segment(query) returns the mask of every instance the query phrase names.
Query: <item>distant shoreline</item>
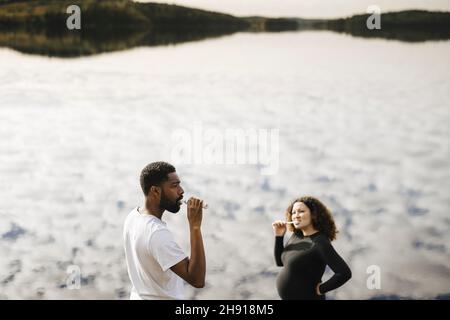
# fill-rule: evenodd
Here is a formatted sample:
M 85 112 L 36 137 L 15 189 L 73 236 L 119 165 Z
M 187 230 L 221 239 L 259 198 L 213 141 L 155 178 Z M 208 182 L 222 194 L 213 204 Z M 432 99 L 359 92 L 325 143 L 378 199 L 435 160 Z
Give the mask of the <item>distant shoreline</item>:
M 276 18 L 260 16 L 248 16 L 238 17 L 233 15 L 176 5 L 146 2 L 134 2 L 130 0 L 113 0 L 98 2 L 90 0 L 0 0 L 0 29 L 33 27 L 40 28 L 54 28 L 54 33 L 59 28 L 64 29 L 67 17 L 66 8 L 73 4 L 80 6 L 83 16 L 83 27 L 101 29 L 133 29 L 184 30 L 203 29 L 254 31 L 270 31 L 301 30 L 306 29 L 340 31 L 368 30 L 365 23 L 370 14 L 359 14 L 341 18 L 325 19 L 314 19 L 295 17 L 282 17 Z M 450 12 L 440 11 L 406 10 L 407 11 L 386 12 L 381 14 L 383 27 L 387 28 L 412 27 L 422 27 L 426 29 L 450 28 Z
M 385 13 L 381 15 L 381 30 L 369 30 L 366 25 L 369 14 L 356 15 L 347 18 L 331 19 L 273 18 L 256 16 L 250 17 L 237 17 L 232 15 L 175 5 L 156 3 L 140 3 L 124 0 L 97 1 L 93 0 L 0 0 L 0 47 L 9 47 L 22 52 L 44 55 L 69 57 L 94 54 L 138 46 L 151 46 L 172 44 L 231 34 L 237 32 L 272 32 L 318 30 L 323 30 L 349 34 L 357 37 L 390 39 L 411 42 L 446 40 L 450 39 L 450 12 L 434 12 L 415 10 Z M 81 8 L 82 26 L 81 30 L 67 30 L 66 19 L 70 16 L 66 12 L 67 6 L 75 4 Z

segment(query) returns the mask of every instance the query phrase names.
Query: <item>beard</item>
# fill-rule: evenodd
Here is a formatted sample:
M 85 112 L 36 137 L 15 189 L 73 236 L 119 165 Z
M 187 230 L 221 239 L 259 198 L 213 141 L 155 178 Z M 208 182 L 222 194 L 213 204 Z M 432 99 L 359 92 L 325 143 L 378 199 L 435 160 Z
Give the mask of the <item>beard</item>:
M 174 201 L 171 201 L 165 194 L 163 190 L 162 191 L 161 198 L 159 206 L 161 210 L 166 210 L 172 213 L 177 213 L 180 209 L 180 204 L 179 200 L 180 200 L 183 198 L 181 197 Z

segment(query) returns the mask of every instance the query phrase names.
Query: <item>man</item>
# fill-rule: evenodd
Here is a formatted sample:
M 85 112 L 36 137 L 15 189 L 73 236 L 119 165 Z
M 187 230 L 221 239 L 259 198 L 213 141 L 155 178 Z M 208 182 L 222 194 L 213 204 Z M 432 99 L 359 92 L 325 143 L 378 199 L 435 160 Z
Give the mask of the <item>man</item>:
M 187 214 L 190 230 L 191 257 L 189 258 L 175 241 L 173 235 L 166 225 L 162 220 L 162 216 L 165 210 L 174 213 L 178 212 L 182 203 L 184 191 L 180 184 L 180 180 L 173 165 L 163 162 L 154 162 L 146 166 L 141 172 L 140 181 L 141 187 L 145 197 L 145 202 L 142 208 L 138 207 L 132 210 L 126 218 L 123 232 L 125 252 L 128 272 L 132 285 L 130 299 L 134 300 L 151 299 L 184 299 L 184 281 L 197 288 L 203 288 L 205 283 L 206 264 L 201 229 L 203 201 L 195 198 L 190 198 L 187 207 Z

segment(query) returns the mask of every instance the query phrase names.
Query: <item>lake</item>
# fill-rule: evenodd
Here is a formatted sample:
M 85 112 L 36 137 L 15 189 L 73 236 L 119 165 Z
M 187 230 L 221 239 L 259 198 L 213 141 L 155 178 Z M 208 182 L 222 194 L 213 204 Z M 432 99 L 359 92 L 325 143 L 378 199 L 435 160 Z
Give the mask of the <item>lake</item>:
M 143 201 L 139 185 L 140 170 L 149 162 L 163 160 L 175 163 L 186 193 L 203 198 L 210 205 L 204 216 L 203 231 L 207 261 L 207 280 L 205 289 L 185 288 L 188 299 L 279 299 L 274 282 L 278 273 L 273 256 L 274 240 L 271 221 L 282 218 L 290 201 L 301 195 L 315 195 L 332 209 L 340 233 L 333 245 L 351 267 L 354 276 L 346 285 L 326 295 L 330 299 L 409 298 L 424 299 L 449 296 L 450 291 L 450 217 L 448 213 L 450 206 L 450 41 L 410 43 L 389 40 L 357 38 L 325 31 L 243 33 L 168 46 L 142 47 L 78 58 L 60 58 L 24 54 L 0 47 L 0 256 L 0 299 L 127 299 L 130 289 L 122 243 L 122 227 L 126 214 Z M 206 130 L 219 138 L 234 129 L 276 133 L 269 158 L 273 171 L 268 175 L 262 162 L 238 161 L 208 161 Z M 163 217 L 184 249 L 189 253 L 189 229 L 183 208 L 178 215 L 166 213 Z M 180 145 L 178 139 L 202 144 L 202 148 L 189 147 L 193 155 L 184 162 L 174 156 L 174 147 Z M 379 269 L 381 277 L 381 288 L 370 288 L 367 283 L 372 265 Z M 79 290 L 71 287 L 69 279 L 75 265 L 81 273 Z

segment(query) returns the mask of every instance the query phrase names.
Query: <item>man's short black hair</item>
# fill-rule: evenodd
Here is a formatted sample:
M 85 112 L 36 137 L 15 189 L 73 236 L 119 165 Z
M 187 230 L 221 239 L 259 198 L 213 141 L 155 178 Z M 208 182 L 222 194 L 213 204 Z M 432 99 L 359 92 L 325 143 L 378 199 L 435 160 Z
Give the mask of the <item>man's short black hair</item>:
M 168 174 L 172 173 L 176 171 L 174 166 L 165 162 L 159 161 L 148 164 L 141 172 L 140 179 L 141 188 L 145 196 L 147 196 L 151 186 L 160 186 L 164 182 L 168 180 Z

